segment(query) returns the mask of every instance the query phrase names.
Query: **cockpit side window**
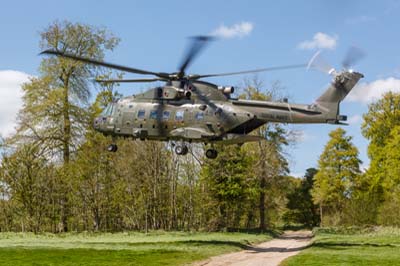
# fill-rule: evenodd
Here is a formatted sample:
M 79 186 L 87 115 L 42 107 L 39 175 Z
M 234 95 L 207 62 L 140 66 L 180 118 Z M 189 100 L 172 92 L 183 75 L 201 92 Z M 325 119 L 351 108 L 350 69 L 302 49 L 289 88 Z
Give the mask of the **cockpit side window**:
M 184 119 L 184 111 L 182 110 L 178 110 L 177 112 L 176 110 L 175 120 L 178 121 L 183 121 Z
M 198 120 L 203 120 L 204 118 L 204 113 L 202 112 L 197 112 L 195 115 L 195 119 Z
M 170 112 L 168 111 L 163 111 L 162 120 L 168 120 L 170 116 Z

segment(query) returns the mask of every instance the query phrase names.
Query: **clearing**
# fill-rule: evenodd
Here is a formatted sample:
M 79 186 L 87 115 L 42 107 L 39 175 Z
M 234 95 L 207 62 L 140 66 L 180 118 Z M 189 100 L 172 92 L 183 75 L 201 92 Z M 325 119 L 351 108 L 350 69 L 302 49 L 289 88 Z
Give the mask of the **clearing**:
M 316 236 L 311 247 L 303 251 L 297 255 L 287 259 L 280 265 L 289 266 L 300 265 L 305 266 L 310 265 L 339 265 L 343 266 L 350 265 L 361 265 L 365 266 L 369 265 L 373 266 L 377 265 L 386 266 L 400 265 L 400 229 L 387 227 L 373 227 L 362 229 L 347 228 L 337 229 L 320 229 L 316 231 Z

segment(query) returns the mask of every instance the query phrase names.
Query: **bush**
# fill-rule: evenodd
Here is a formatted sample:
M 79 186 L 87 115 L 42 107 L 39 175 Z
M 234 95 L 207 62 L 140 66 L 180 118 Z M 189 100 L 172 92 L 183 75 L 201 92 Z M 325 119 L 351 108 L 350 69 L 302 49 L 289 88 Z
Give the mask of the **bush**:
M 386 226 L 390 225 L 393 226 L 400 226 L 400 195 L 396 193 L 392 193 L 394 194 L 386 200 L 381 206 L 379 209 L 378 216 L 378 224 Z

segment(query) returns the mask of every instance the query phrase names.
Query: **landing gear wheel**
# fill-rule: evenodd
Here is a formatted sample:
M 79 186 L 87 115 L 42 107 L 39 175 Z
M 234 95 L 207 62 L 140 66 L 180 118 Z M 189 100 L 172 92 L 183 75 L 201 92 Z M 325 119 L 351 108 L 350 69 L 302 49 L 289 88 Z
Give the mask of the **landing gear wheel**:
M 175 153 L 178 155 L 186 155 L 188 152 L 188 147 L 185 145 L 179 145 L 175 146 Z
M 108 151 L 111 152 L 116 152 L 118 150 L 118 146 L 115 144 L 110 144 L 107 148 Z
M 206 157 L 209 159 L 213 159 L 217 158 L 218 154 L 218 152 L 214 149 L 208 149 L 206 152 Z

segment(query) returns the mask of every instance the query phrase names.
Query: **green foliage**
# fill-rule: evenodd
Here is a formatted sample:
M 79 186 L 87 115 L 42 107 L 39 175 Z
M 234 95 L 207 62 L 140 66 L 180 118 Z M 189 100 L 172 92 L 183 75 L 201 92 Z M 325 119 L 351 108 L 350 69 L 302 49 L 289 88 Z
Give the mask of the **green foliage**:
M 397 187 L 397 190 L 393 190 L 389 195 L 390 195 L 379 207 L 377 220 L 378 224 L 388 226 L 399 226 L 400 228 L 400 191 Z
M 387 172 L 391 169 L 387 163 L 387 153 L 389 152 L 391 156 L 396 156 L 393 152 L 393 145 L 397 145 L 392 142 L 391 147 L 387 147 L 388 141 L 391 141 L 393 134 L 393 130 L 400 125 L 400 94 L 389 92 L 383 96 L 383 98 L 374 103 L 370 104 L 368 112 L 363 116 L 364 120 L 362 127 L 362 133 L 370 142 L 368 149 L 368 155 L 370 159 L 370 166 L 367 173 L 367 177 L 372 188 L 383 200 L 384 196 L 383 190 L 388 188 L 387 186 L 393 184 L 391 178 L 398 179 L 398 173 L 390 176 Z
M 21 146 L 12 154 L 8 156 L 4 156 L 2 162 L 0 170 L 0 184 L 3 190 L 4 199 L 2 202 L 6 210 L 11 207 L 10 202 L 16 203 L 12 208 L 13 212 L 8 214 L 8 218 L 2 230 L 11 230 L 32 231 L 37 232 L 41 230 L 41 226 L 46 222 L 44 220 L 49 211 L 49 203 L 48 193 L 54 188 L 52 182 L 54 171 L 51 166 L 47 166 L 46 161 L 41 155 L 41 151 L 37 145 L 30 144 L 26 144 Z M 19 220 L 19 225 L 14 222 Z
M 219 155 L 216 160 L 208 160 L 202 169 L 203 176 L 211 179 L 209 180 L 210 186 L 210 191 L 218 201 L 233 202 L 238 202 L 244 199 L 244 189 L 247 179 L 251 179 L 250 170 L 251 157 L 246 155 L 246 153 L 242 151 L 240 147 L 236 146 L 221 146 L 223 145 L 219 146 L 218 145 Z
M 313 227 L 319 225 L 319 219 L 318 206 L 314 204 L 311 193 L 311 189 L 313 188 L 314 181 L 314 177 L 318 170 L 314 168 L 310 168 L 306 170 L 305 178 L 294 180 L 298 182 L 294 182 L 295 187 L 288 195 L 288 201 L 287 206 L 288 210 L 285 214 L 285 222 L 288 224 L 301 224 L 308 227 Z
M 399 165 L 400 159 L 400 124 L 392 129 L 389 135 L 384 148 L 384 154 L 383 159 L 382 166 L 386 174 L 386 178 L 382 181 L 382 185 L 386 192 L 390 194 L 395 190 L 398 190 L 400 187 L 400 163 Z
M 232 222 L 240 220 L 240 216 L 244 213 L 245 199 L 249 197 L 251 187 L 248 185 L 252 184 L 254 177 L 251 170 L 253 158 L 247 154 L 244 150 L 237 146 L 228 146 L 218 145 L 219 155 L 215 160 L 207 160 L 203 166 L 200 175 L 203 183 L 207 185 L 206 189 L 209 196 L 211 198 L 213 207 L 218 209 L 216 218 L 210 222 L 215 224 L 211 226 L 214 230 L 236 225 Z
M 361 184 L 361 176 L 359 166 L 361 162 L 358 158 L 358 150 L 351 142 L 351 137 L 345 135 L 345 131 L 340 127 L 330 133 L 330 139 L 325 148 L 318 161 L 319 171 L 314 178 L 314 187 L 312 191 L 313 198 L 316 204 L 319 204 L 320 208 L 321 221 L 324 225 L 329 224 L 336 224 L 341 222 L 342 218 L 340 215 L 349 200 L 355 197 L 357 190 Z M 327 217 L 322 216 L 325 210 Z
M 376 102 L 371 104 L 368 111 L 364 116 L 364 122 L 362 126 L 362 132 L 365 137 L 371 141 L 368 147 L 368 154 L 370 158 L 370 166 L 365 177 L 367 185 L 368 183 L 370 197 L 375 199 L 375 209 L 371 209 L 376 213 L 378 213 L 377 222 L 384 225 L 393 224 L 399 224 L 399 220 L 398 215 L 400 211 L 398 207 L 398 193 L 400 190 L 400 170 L 399 166 L 400 154 L 400 140 L 399 136 L 400 130 L 400 93 L 387 92 L 381 99 Z
M 19 113 L 17 134 L 9 141 L 14 142 L 36 141 L 51 154 L 62 153 L 64 162 L 69 162 L 71 149 L 75 151 L 85 132 L 87 125 L 91 123 L 87 108 L 90 95 L 90 87 L 87 80 L 99 72 L 98 67 L 88 64 L 83 64 L 78 62 L 57 57 L 49 57 L 42 60 L 40 68 L 40 76 L 23 85 L 24 98 L 24 107 Z M 120 41 L 106 30 L 79 23 L 66 22 L 54 22 L 40 34 L 41 38 L 40 45 L 42 49 L 52 49 L 102 60 L 105 50 L 112 50 Z

